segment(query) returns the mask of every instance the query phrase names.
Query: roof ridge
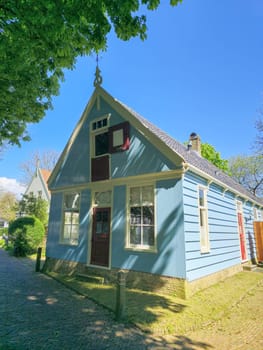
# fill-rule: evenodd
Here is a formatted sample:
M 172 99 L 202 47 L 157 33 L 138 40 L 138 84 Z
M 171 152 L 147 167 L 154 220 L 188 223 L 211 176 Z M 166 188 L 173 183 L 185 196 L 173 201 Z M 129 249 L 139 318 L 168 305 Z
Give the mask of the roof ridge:
M 213 164 L 208 160 L 195 152 L 196 151 L 188 150 L 186 146 L 180 142 L 163 130 L 145 118 L 128 106 L 122 102 L 117 99 L 114 100 L 121 105 L 154 134 L 160 139 L 172 150 L 180 156 L 187 163 L 191 166 L 197 169 L 208 176 L 214 178 L 218 182 L 224 185 L 234 192 L 237 192 L 254 201 L 263 206 L 263 199 L 255 196 L 249 191 L 235 180 L 231 176 L 224 172 Z

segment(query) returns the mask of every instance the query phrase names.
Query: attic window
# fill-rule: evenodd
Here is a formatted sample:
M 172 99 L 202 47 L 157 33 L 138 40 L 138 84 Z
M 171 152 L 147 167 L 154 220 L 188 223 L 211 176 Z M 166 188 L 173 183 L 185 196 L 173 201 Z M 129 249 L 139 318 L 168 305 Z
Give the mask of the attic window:
M 104 118 L 99 120 L 98 120 L 92 123 L 92 130 L 94 131 L 108 126 L 108 118 Z
M 109 137 L 108 132 L 104 132 L 106 133 L 102 133 L 95 135 L 95 156 L 100 156 L 108 153 L 109 146 L 108 135 Z

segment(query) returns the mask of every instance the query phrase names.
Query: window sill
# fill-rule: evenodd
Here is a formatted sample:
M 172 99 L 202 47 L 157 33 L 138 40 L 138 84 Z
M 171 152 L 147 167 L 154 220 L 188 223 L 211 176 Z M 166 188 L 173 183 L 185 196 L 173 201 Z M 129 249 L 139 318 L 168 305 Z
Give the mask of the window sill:
M 210 249 L 208 250 L 204 250 L 206 249 L 202 250 L 199 252 L 203 255 L 206 254 L 210 254 Z
M 73 246 L 75 247 L 78 246 L 78 243 L 73 243 L 60 241 L 59 243 L 60 245 Z
M 133 251 L 147 253 L 157 253 L 157 248 L 155 247 L 148 248 L 146 247 L 125 247 L 125 250 L 129 251 Z

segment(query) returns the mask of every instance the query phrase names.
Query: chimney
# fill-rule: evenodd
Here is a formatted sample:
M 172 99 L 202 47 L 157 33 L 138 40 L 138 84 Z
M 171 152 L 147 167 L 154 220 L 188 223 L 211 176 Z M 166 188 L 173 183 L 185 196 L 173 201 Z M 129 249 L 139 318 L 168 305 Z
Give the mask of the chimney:
M 189 151 L 190 149 L 196 152 L 200 155 L 201 155 L 201 140 L 199 136 L 199 135 L 194 132 L 193 131 L 190 135 L 188 147 Z

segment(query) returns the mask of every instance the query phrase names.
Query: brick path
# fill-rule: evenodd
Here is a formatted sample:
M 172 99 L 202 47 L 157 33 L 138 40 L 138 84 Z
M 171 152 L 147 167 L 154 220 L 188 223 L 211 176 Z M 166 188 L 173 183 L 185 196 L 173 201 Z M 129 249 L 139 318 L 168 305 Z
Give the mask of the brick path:
M 115 350 L 162 350 L 166 349 L 187 350 L 263 350 L 263 283 L 253 290 L 235 307 L 229 315 L 202 330 L 184 335 L 171 336 L 155 338 L 148 336 L 132 326 L 115 322 L 113 314 L 89 300 L 79 295 L 45 275 L 34 272 L 34 264 L 27 259 L 18 259 L 10 256 L 4 251 L 0 249 L 0 350 L 100 350 L 104 349 Z
M 173 349 L 200 349 L 209 349 L 208 345 L 200 341 L 194 342 L 186 337 L 181 337 L 170 343 L 163 339 L 155 340 L 129 325 L 125 325 L 115 322 L 113 314 L 95 304 L 91 301 L 82 297 L 45 275 L 34 272 L 34 266 L 25 259 L 18 259 L 10 256 L 4 251 L 0 249 L 0 350 L 7 350 L 100 350 L 105 349 L 138 350 L 145 349 L 150 350 Z

